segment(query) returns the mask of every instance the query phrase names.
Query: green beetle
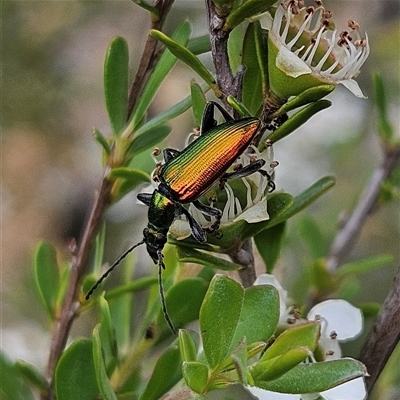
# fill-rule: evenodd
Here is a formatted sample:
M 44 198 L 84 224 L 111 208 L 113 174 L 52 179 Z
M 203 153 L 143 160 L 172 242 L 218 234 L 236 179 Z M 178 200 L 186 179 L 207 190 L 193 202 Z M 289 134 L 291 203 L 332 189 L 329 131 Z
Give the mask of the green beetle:
M 261 121 L 255 117 L 250 117 L 234 120 L 225 109 L 215 102 L 208 102 L 203 113 L 200 136 L 181 151 L 168 148 L 163 151 L 164 163 L 158 171 L 157 176 L 160 183 L 153 193 L 141 193 L 136 197 L 149 207 L 147 227 L 143 230 L 143 240 L 130 248 L 112 265 L 90 290 L 86 296 L 87 299 L 118 263 L 135 248 L 142 244 L 146 244 L 148 254 L 159 267 L 160 291 L 165 318 L 172 331 L 176 332 L 166 310 L 165 301 L 161 283 L 161 272 L 164 267 L 162 251 L 167 241 L 167 234 L 174 220 L 181 215 L 185 216 L 189 223 L 193 237 L 200 243 L 206 243 L 206 232 L 213 234 L 218 230 L 222 214 L 218 208 L 207 206 L 200 202 L 199 198 L 209 190 L 216 182 L 236 178 L 245 177 L 257 171 L 268 178 L 270 190 L 274 190 L 275 186 L 268 173 L 261 169 L 265 164 L 264 160 L 260 159 L 232 172 L 226 172 L 237 159 L 248 148 L 260 129 Z M 215 221 L 210 228 L 204 228 L 198 223 L 183 205 L 191 203 L 204 214 L 215 217 Z M 218 125 L 214 117 L 215 106 L 219 109 L 227 122 Z

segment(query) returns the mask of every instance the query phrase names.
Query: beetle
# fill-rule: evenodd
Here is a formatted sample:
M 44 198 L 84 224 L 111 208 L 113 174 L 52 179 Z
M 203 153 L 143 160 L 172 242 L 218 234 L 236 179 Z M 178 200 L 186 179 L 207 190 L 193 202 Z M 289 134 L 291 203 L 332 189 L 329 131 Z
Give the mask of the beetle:
M 190 227 L 192 235 L 199 243 L 206 243 L 206 233 L 215 234 L 218 230 L 222 216 L 222 211 L 217 208 L 203 204 L 199 199 L 204 194 L 218 181 L 223 182 L 229 179 L 241 178 L 257 172 L 267 177 L 271 191 L 276 188 L 269 174 L 261 169 L 265 164 L 264 160 L 258 159 L 232 172 L 227 172 L 240 155 L 244 153 L 260 130 L 261 121 L 255 117 L 247 117 L 235 121 L 222 106 L 214 102 L 207 102 L 203 115 L 200 132 L 200 136 L 181 151 L 169 148 L 163 151 L 164 164 L 158 169 L 157 176 L 159 183 L 158 188 L 151 193 L 141 193 L 136 196 L 139 200 L 149 207 L 148 214 L 148 223 L 143 232 L 143 240 L 133 246 L 120 256 L 87 293 L 86 300 L 93 292 L 126 255 L 139 245 L 146 244 L 148 254 L 159 268 L 159 280 L 161 301 L 165 318 L 173 333 L 177 333 L 167 313 L 161 277 L 162 272 L 165 268 L 162 251 L 167 241 L 167 234 L 174 220 L 182 215 L 186 217 Z M 208 228 L 203 228 L 195 219 L 184 206 L 191 203 L 204 214 L 215 218 L 215 222 Z M 215 108 L 219 109 L 226 122 L 218 125 L 214 117 Z

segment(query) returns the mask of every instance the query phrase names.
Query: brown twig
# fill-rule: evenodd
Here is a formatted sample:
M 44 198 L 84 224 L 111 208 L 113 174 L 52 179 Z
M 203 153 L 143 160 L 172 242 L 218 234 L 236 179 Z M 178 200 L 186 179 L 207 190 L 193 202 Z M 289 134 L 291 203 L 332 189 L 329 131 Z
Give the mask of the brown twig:
M 386 299 L 381 309 L 377 319 L 361 351 L 360 359 L 365 365 L 370 376 L 367 378 L 366 383 L 368 393 L 371 393 L 374 386 L 377 380 L 392 352 L 400 340 L 400 268 L 399 268 L 391 290 Z
M 156 50 L 157 46 L 157 40 L 150 35 L 148 35 L 136 75 L 133 81 L 129 92 L 127 116 L 129 118 L 140 94 L 146 83 L 152 69 L 159 55 Z M 163 25 L 174 0 L 157 0 L 154 6 L 158 12 L 157 19 L 154 15 L 151 22 L 151 29 L 155 29 L 160 30 Z
M 358 237 L 366 218 L 376 209 L 376 203 L 384 180 L 388 178 L 399 162 L 400 158 L 400 146 L 384 150 L 384 158 L 381 164 L 373 175 L 369 183 L 362 194 L 359 202 L 350 217 L 336 236 L 331 247 L 330 254 L 327 261 L 327 269 L 332 272 L 338 268 L 354 245 Z

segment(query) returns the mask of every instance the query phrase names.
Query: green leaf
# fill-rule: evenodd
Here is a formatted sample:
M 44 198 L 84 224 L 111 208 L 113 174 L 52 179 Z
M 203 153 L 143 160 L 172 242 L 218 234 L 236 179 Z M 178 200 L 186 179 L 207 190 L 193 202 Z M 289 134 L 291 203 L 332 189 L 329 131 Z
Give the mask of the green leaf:
M 196 393 L 202 393 L 204 390 L 207 384 L 209 373 L 207 365 L 200 362 L 194 361 L 185 361 L 182 366 L 182 370 L 184 379 L 188 387 Z
M 133 293 L 142 290 L 147 289 L 154 285 L 158 283 L 157 277 L 152 276 L 148 277 L 140 278 L 117 287 L 117 288 L 109 290 L 105 293 L 105 299 L 108 301 L 114 299 L 127 293 Z
M 378 113 L 378 119 L 377 123 L 379 136 L 384 140 L 388 141 L 393 138 L 394 131 L 392 126 L 388 117 L 387 108 L 387 103 L 384 84 L 381 75 L 377 73 L 373 74 L 374 96 L 374 100 Z
M 43 375 L 37 370 L 35 366 L 23 360 L 16 360 L 14 367 L 16 372 L 22 377 L 35 387 L 44 392 L 44 391 L 48 390 L 48 383 Z M 0 367 L 1 371 L 3 371 L 1 366 Z M 0 398 L 2 398 L 1 394 Z
M 94 399 L 98 396 L 99 390 L 97 385 L 95 368 L 93 358 L 92 339 L 79 339 L 70 345 L 61 357 L 56 368 L 55 375 L 55 388 L 57 400 L 83 400 Z
M 232 342 L 239 319 L 243 302 L 244 294 L 244 289 L 239 283 L 223 275 L 215 275 L 211 282 L 208 290 L 200 310 L 200 329 L 202 337 L 205 355 L 211 368 L 215 367 L 229 356 L 229 351 L 232 346 Z
M 268 139 L 273 143 L 275 143 L 288 135 L 293 132 L 308 121 L 309 119 L 317 113 L 331 106 L 331 102 L 327 100 L 320 100 L 306 106 L 290 118 L 268 136 Z
M 139 399 L 142 400 L 157 400 L 177 383 L 182 377 L 182 373 L 181 368 L 182 368 L 179 350 L 175 347 L 171 348 L 167 348 L 159 358 L 156 364 L 152 374 L 144 391 Z
M 341 279 L 338 285 L 336 282 L 337 289 L 335 287 L 335 292 L 337 297 L 351 302 L 355 301 L 358 294 L 362 290 L 362 285 L 359 279 L 354 275 L 350 275 Z
M 327 294 L 333 292 L 335 289 L 335 282 L 331 273 L 327 268 L 325 259 L 319 259 L 312 264 L 310 274 L 310 279 L 312 284 L 317 290 L 320 294 Z
M 312 257 L 316 259 L 323 257 L 327 254 L 327 242 L 324 237 L 318 225 L 315 220 L 310 216 L 306 215 L 299 221 L 299 225 L 298 227 L 300 236 L 308 246 L 310 250 Z
M 265 229 L 253 237 L 258 251 L 260 254 L 265 264 L 267 273 L 272 273 L 272 272 L 279 257 L 282 247 L 286 229 L 286 221 L 276 225 L 269 229 Z
M 335 272 L 335 277 L 342 277 L 354 274 L 359 275 L 385 267 L 391 265 L 394 261 L 394 256 L 387 254 L 379 254 L 381 255 L 372 256 L 364 259 L 351 262 L 341 265 L 340 269 Z
M 29 400 L 34 399 L 30 391 L 20 375 L 20 373 L 15 368 L 11 361 L 10 361 L 2 351 L 0 351 L 0 369 L 1 373 L 0 386 L 0 398 L 7 400 Z
M 171 71 L 177 60 L 175 56 L 169 51 L 164 51 L 150 77 L 146 86 L 143 91 L 139 101 L 133 111 L 131 120 L 129 124 L 129 130 L 128 134 L 135 130 L 138 125 L 143 118 L 144 115 L 164 79 Z M 178 43 L 184 46 L 186 45 L 189 39 L 191 32 L 190 24 L 186 21 L 179 25 L 172 36 L 172 39 Z
M 293 368 L 277 379 L 270 381 L 255 380 L 255 386 L 276 392 L 297 394 L 318 393 L 329 389 L 356 378 L 366 376 L 366 371 L 364 365 L 357 361 L 352 359 L 347 359 L 342 359 L 317 363 L 301 364 Z
M 231 12 L 226 20 L 224 30 L 231 30 L 244 21 L 245 19 L 266 11 L 277 2 L 274 0 L 247 0 L 238 7 Z
M 278 192 L 274 192 L 268 199 L 267 208 L 270 219 L 268 220 L 257 223 L 251 224 L 246 224 L 244 228 L 241 228 L 240 233 L 243 239 L 246 239 L 254 237 L 259 233 L 265 229 L 284 222 L 288 218 L 283 218 L 293 206 L 294 198 L 290 194 L 286 193 Z M 234 235 L 238 236 L 238 232 Z
M 108 328 L 102 328 L 101 324 L 97 324 L 93 331 L 93 358 L 96 376 L 97 384 L 100 390 L 101 395 L 104 400 L 117 400 L 117 396 L 111 386 L 110 381 L 107 375 L 105 363 L 103 358 L 102 345 L 101 341 L 100 336 L 104 336 L 104 332 Z M 110 346 L 107 339 L 106 343 L 106 347 Z M 100 333 L 101 329 L 103 331 L 102 335 Z
M 93 264 L 94 264 L 93 272 L 99 275 L 100 275 L 101 268 L 103 264 L 104 250 L 105 240 L 106 230 L 106 226 L 105 222 L 103 222 L 97 234 L 96 233 L 95 245 L 94 254 L 95 252 Z
M 105 154 L 109 156 L 111 154 L 111 150 L 109 142 L 107 140 L 97 128 L 93 128 L 93 135 L 95 139 L 102 147 L 105 152 Z
M 177 253 L 177 257 L 180 262 L 195 263 L 206 266 L 206 267 L 216 269 L 229 271 L 230 270 L 238 270 L 243 267 L 240 265 L 212 255 L 208 253 L 202 252 L 186 246 L 176 246 Z
M 197 55 L 206 53 L 211 51 L 211 44 L 209 34 L 205 34 L 205 35 L 196 38 L 190 39 L 190 40 L 187 46 L 188 50 L 192 52 L 193 54 Z
M 222 94 L 219 89 L 212 74 L 209 71 L 193 53 L 186 47 L 186 43 L 182 44 L 175 40 L 169 37 L 162 32 L 154 29 L 150 30 L 150 35 L 154 37 L 163 43 L 173 55 L 182 61 L 186 64 L 198 74 L 212 89 L 215 93 L 218 98 L 222 96 Z
M 305 360 L 310 354 L 310 349 L 303 347 L 292 349 L 281 355 L 271 360 L 262 361 L 254 365 L 255 366 L 251 369 L 251 373 L 255 381 L 268 381 L 273 380 L 278 378 Z
M 114 201 L 118 200 L 136 188 L 139 184 L 150 182 L 150 176 L 146 172 L 132 168 L 128 167 L 119 167 L 111 170 L 110 175 L 111 178 L 116 179 L 112 189 L 112 197 Z
M 335 182 L 335 178 L 331 176 L 327 176 L 322 178 L 316 182 L 304 191 L 294 198 L 293 204 L 288 208 L 285 209 L 283 213 L 279 214 L 276 218 L 271 218 L 269 222 L 270 222 L 269 227 L 276 225 L 290 218 L 311 204 L 321 196 L 321 195 L 334 186 Z
M 245 336 L 248 344 L 261 341 L 267 342 L 275 332 L 279 319 L 279 296 L 277 291 L 273 286 L 265 285 L 251 286 L 245 290 L 243 303 L 240 316 L 232 343 L 235 347 Z
M 194 123 L 196 127 L 201 127 L 203 113 L 207 102 L 205 95 L 201 86 L 197 84 L 193 79 L 190 85 L 192 104 L 193 115 Z
M 227 103 L 240 115 L 245 116 L 243 117 L 248 117 L 252 116 L 252 115 L 248 109 L 246 108 L 244 104 L 231 95 L 228 95 L 226 101 L 227 99 Z
M 98 329 L 98 333 L 101 340 L 103 356 L 106 364 L 106 366 L 116 363 L 118 354 L 117 344 L 115 335 L 115 331 L 112 323 L 110 311 L 108 303 L 103 297 L 99 297 L 99 304 L 101 312 L 100 328 Z
M 150 12 L 152 18 L 157 19 L 159 18 L 159 12 L 157 8 L 151 5 L 145 1 L 143 0 L 133 0 L 133 2 L 142 8 Z
M 145 132 L 147 132 L 159 126 L 164 124 L 174 118 L 180 115 L 191 107 L 192 103 L 192 97 L 188 96 L 174 106 L 159 114 L 144 124 L 138 129 L 136 133 L 138 136 Z M 205 94 L 209 89 L 208 85 L 200 85 Z
M 120 134 L 127 123 L 127 111 L 128 89 L 128 70 L 129 58 L 127 42 L 121 37 L 115 37 L 111 43 L 108 49 L 106 56 L 104 68 L 104 82 L 106 106 L 113 131 L 116 135 Z
M 195 320 L 198 319 L 200 307 L 208 288 L 208 282 L 199 278 L 190 278 L 179 282 L 173 286 L 166 292 L 166 302 L 169 314 L 176 328 L 182 327 L 186 324 Z M 166 323 L 160 305 L 158 309 L 157 325 L 162 332 L 161 337 L 166 333 L 170 333 Z
M 321 85 L 314 87 L 309 88 L 304 91 L 300 94 L 294 97 L 288 101 L 277 111 L 271 116 L 274 118 L 278 116 L 286 113 L 292 110 L 307 104 L 315 102 L 321 99 L 326 96 L 330 93 L 335 89 L 335 85 L 330 85 Z
M 282 355 L 291 350 L 301 347 L 307 347 L 310 351 L 314 351 L 317 345 L 320 334 L 320 325 L 316 322 L 310 322 L 292 327 L 283 332 L 276 340 L 266 351 L 260 360 L 269 360 Z
M 247 358 L 248 358 L 246 337 L 244 338 L 234 350 L 232 354 L 232 360 L 235 366 L 238 375 L 238 379 L 241 384 L 247 385 Z
M 357 304 L 357 307 L 360 308 L 363 314 L 364 318 L 375 318 L 378 314 L 381 308 L 381 304 L 376 302 L 367 302 L 365 303 Z
M 256 115 L 263 102 L 263 93 L 266 89 L 266 79 L 267 73 L 266 69 L 267 63 L 264 64 L 264 59 L 262 55 L 262 51 L 266 51 L 262 35 L 260 23 L 258 21 L 249 25 L 244 38 L 243 49 L 243 64 L 246 69 L 243 79 L 242 100 L 246 108 L 250 111 L 251 115 Z
M 149 149 L 153 148 L 168 136 L 171 131 L 171 127 L 167 125 L 158 125 L 157 127 L 153 128 L 141 133 L 140 135 L 136 135 L 130 144 L 128 150 L 127 148 L 127 153 L 131 153 L 130 156 L 136 155 Z
M 57 262 L 57 256 L 55 248 L 49 242 L 42 241 L 38 246 L 35 253 L 34 271 L 36 284 L 43 302 L 48 313 L 53 321 L 56 317 L 57 302 L 60 286 L 60 275 L 59 266 Z
M 228 46 L 227 44 L 228 55 L 231 71 L 236 72 L 243 65 L 242 58 L 243 39 L 244 33 L 244 26 L 238 26 L 230 32 L 228 39 Z
M 197 356 L 198 348 L 198 342 L 194 341 L 193 335 L 197 335 L 195 332 L 182 329 L 180 329 L 178 333 L 178 337 L 180 353 L 182 361 L 195 361 Z

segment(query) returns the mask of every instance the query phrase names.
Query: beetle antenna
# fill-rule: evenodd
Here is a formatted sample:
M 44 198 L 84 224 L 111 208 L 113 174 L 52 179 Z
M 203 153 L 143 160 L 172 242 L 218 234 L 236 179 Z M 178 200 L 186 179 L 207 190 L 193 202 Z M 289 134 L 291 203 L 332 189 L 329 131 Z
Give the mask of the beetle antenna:
M 162 270 L 166 268 L 165 267 L 163 261 L 163 256 L 160 250 L 158 253 L 158 278 L 159 290 L 164 317 L 171 331 L 174 335 L 178 335 L 177 334 L 176 330 L 169 316 L 167 309 L 164 290 L 162 276 Z
M 96 282 L 91 288 L 88 292 L 85 297 L 86 300 L 89 300 L 90 297 L 97 288 L 107 277 L 118 264 L 131 252 L 137 247 L 145 243 L 145 242 L 144 238 L 143 240 L 136 244 L 131 247 L 122 254 L 106 271 Z

